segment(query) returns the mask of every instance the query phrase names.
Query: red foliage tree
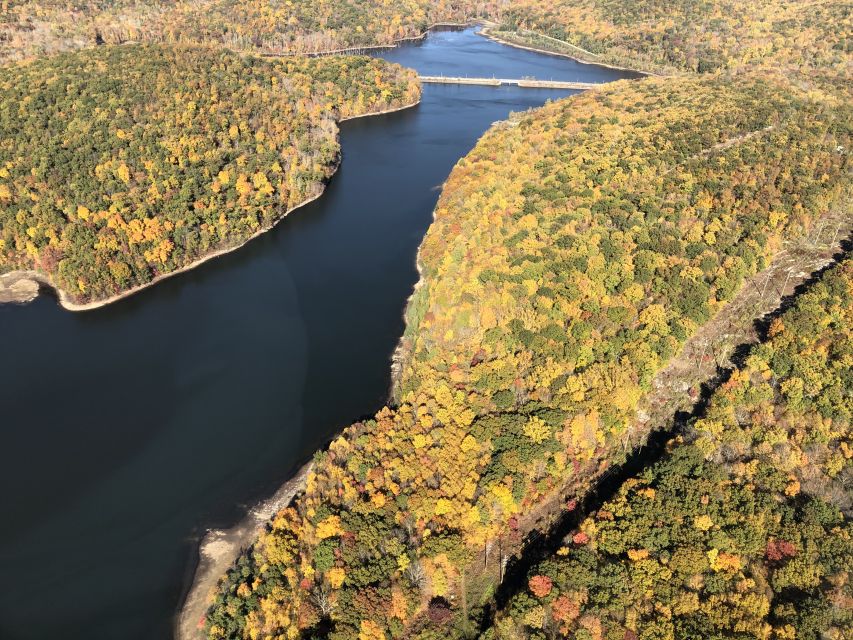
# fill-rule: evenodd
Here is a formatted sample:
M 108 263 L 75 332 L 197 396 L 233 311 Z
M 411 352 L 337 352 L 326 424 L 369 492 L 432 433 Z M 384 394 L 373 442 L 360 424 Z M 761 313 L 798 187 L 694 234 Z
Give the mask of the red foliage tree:
M 797 553 L 796 547 L 790 542 L 783 540 L 770 540 L 767 545 L 765 554 L 767 559 L 774 562 L 784 560 L 784 559 L 794 557 Z
M 448 623 L 452 619 L 453 614 L 446 600 L 442 598 L 434 598 L 429 605 L 427 614 L 431 623 L 441 625 Z
M 536 596 L 540 598 L 544 598 L 551 592 L 553 585 L 551 578 L 543 575 L 537 575 L 530 578 L 528 585 L 531 592 Z
M 561 595 L 552 602 L 552 615 L 553 619 L 559 622 L 569 622 L 575 620 L 580 614 L 580 609 L 579 605 L 571 600 L 566 595 Z

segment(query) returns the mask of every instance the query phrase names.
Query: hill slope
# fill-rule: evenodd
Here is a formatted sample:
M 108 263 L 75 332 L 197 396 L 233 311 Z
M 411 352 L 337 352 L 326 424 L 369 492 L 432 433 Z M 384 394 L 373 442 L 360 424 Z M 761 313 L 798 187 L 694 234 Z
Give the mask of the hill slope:
M 209 44 L 240 50 L 280 53 L 300 53 L 392 44 L 399 39 L 420 36 L 432 23 L 482 18 L 497 25 L 491 30 L 504 39 L 564 53 L 593 61 L 667 72 L 697 71 L 703 72 L 758 63 L 784 66 L 792 72 L 832 69 L 850 75 L 844 61 L 851 48 L 850 35 L 853 24 L 849 3 L 833 0 L 761 0 L 713 2 L 642 0 L 522 0 L 518 2 L 459 0 L 454 1 L 402 0 L 316 0 L 311 2 L 210 0 L 191 2 L 187 0 L 105 0 L 68 3 L 64 0 L 9 0 L 0 6 L 0 61 L 89 46 L 103 42 L 115 44 L 130 41 Z
M 149 283 L 219 251 L 231 249 L 273 224 L 289 210 L 319 194 L 339 162 L 337 120 L 409 105 L 420 97 L 415 74 L 385 62 L 364 57 L 273 60 L 252 59 L 213 49 L 134 45 L 101 48 L 0 68 L 0 271 L 34 270 L 48 277 L 73 304 L 99 301 Z
M 523 0 L 515 3 L 502 14 L 501 35 L 525 43 L 557 50 L 589 60 L 670 73 L 688 71 L 700 73 L 759 64 L 785 69 L 792 73 L 824 73 L 829 69 L 849 75 L 848 59 L 853 29 L 853 12 L 848 2 L 801 0 L 785 3 L 774 0 L 725 0 L 721 2 L 638 0 L 627 2 L 616 0 L 558 0 L 546 3 L 539 0 Z
M 532 569 L 527 589 L 513 598 L 484 638 L 803 638 L 845 638 L 853 628 L 853 597 L 848 571 L 853 558 L 853 496 L 849 487 L 853 471 L 853 337 L 853 261 L 848 260 L 829 271 L 770 326 L 768 342 L 753 349 L 745 364 L 712 396 L 706 414 L 675 440 L 662 460 L 625 483 L 616 496 L 587 518 L 556 556 Z
M 549 496 L 567 487 L 578 495 L 643 434 L 636 420 L 637 405 L 656 372 L 737 292 L 745 278 L 763 268 L 786 239 L 803 236 L 846 195 L 851 110 L 830 96 L 804 93 L 773 77 L 740 76 L 623 82 L 544 107 L 492 129 L 451 173 L 419 256 L 423 278 L 409 306 L 407 331 L 399 356 L 398 405 L 351 427 L 317 458 L 304 494 L 274 519 L 269 530 L 228 576 L 208 618 L 209 638 L 260 637 L 331 631 L 334 638 L 425 637 L 450 620 L 457 635 L 488 601 L 500 544 L 516 539 L 532 525 L 524 519 Z

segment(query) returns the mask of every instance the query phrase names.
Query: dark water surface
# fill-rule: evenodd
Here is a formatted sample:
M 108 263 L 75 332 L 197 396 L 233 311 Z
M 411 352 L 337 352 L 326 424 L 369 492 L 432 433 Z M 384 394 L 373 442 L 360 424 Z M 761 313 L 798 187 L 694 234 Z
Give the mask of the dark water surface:
M 391 352 L 403 331 L 402 310 L 416 278 L 414 259 L 439 193 L 438 188 L 456 162 L 494 121 L 570 92 L 509 88 L 437 86 L 425 86 L 423 102 L 417 109 L 345 123 L 342 128 L 343 165 L 324 196 L 241 249 L 103 309 L 80 314 L 65 312 L 47 295 L 26 306 L 0 306 L 0 488 L 0 640 L 61 638 L 65 640 L 167 640 L 195 561 L 196 542 L 207 527 L 233 525 L 251 504 L 274 491 L 311 453 L 352 420 L 378 410 L 387 396 Z M 634 75 L 503 47 L 468 32 L 436 32 L 424 42 L 380 54 L 428 73 L 554 78 L 602 82 Z

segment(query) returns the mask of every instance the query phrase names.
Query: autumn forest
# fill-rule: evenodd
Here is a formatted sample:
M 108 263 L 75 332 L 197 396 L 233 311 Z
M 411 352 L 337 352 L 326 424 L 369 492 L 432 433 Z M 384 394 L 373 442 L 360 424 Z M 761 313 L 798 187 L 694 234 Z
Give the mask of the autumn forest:
M 676 640 L 680 639 L 841 640 L 853 635 L 853 342 L 853 262 L 848 255 L 851 227 L 851 7 L 842 2 L 596 0 L 446 1 L 400 0 L 85 2 L 9 0 L 0 13 L 0 274 L 28 273 L 54 287 L 67 307 L 105 304 L 245 244 L 309 201 L 320 198 L 342 160 L 339 122 L 415 107 L 423 92 L 416 72 L 363 53 L 424 35 L 433 24 L 479 24 L 482 35 L 506 44 L 648 73 L 559 99 L 492 125 L 447 177 L 417 256 L 419 279 L 405 308 L 405 328 L 391 362 L 392 388 L 384 408 L 344 428 L 313 460 L 292 500 L 280 505 L 203 597 L 205 611 L 192 636 L 212 640 L 289 639 Z
M 281 61 L 243 58 L 220 50 L 137 45 L 64 54 L 0 71 L 3 110 L 1 116 L 3 166 L 0 170 L 0 268 L 36 269 L 44 273 L 76 303 L 108 298 L 187 265 L 216 251 L 239 245 L 305 201 L 319 195 L 339 160 L 336 121 L 413 104 L 420 94 L 412 73 L 366 58 L 294 58 Z

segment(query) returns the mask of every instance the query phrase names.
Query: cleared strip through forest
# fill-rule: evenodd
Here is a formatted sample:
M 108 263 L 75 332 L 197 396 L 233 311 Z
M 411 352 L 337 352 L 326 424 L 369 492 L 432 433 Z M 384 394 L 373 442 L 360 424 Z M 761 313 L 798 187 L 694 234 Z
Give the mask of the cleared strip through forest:
M 519 547 L 505 546 L 498 552 L 494 567 L 489 567 L 487 554 L 483 570 L 491 570 L 499 577 L 494 604 L 498 609 L 506 605 L 514 589 L 525 580 L 529 570 L 565 544 L 565 538 L 586 516 L 600 508 L 626 479 L 656 461 L 665 450 L 666 443 L 694 418 L 702 415 L 712 393 L 749 354 L 750 349 L 764 340 L 771 320 L 779 315 L 825 271 L 848 256 L 853 248 L 853 223 L 847 214 L 851 202 L 849 194 L 826 215 L 817 220 L 813 231 L 786 244 L 785 248 L 774 256 L 766 268 L 745 281 L 738 294 L 695 335 L 685 343 L 677 357 L 655 376 L 652 391 L 645 396 L 637 412 L 636 422 L 626 433 L 624 444 L 625 461 L 599 474 L 585 493 L 567 485 L 556 491 L 538 507 L 520 517 L 519 530 L 530 531 Z M 480 623 L 483 631 L 494 623 L 494 610 L 489 608 Z M 565 506 L 572 498 L 578 498 L 576 507 L 568 511 Z

